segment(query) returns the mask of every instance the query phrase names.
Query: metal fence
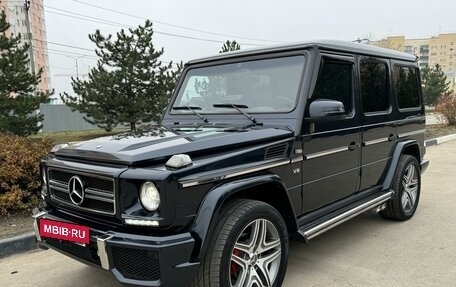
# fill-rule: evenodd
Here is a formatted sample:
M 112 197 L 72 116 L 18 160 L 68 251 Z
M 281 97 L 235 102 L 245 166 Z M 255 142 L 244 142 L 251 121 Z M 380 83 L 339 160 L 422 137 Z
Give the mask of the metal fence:
M 44 115 L 43 125 L 42 132 L 76 131 L 74 130 L 89 130 L 100 129 L 95 125 L 90 124 L 84 120 L 83 116 L 84 115 L 77 111 L 72 111 L 67 105 L 40 104 L 40 113 Z

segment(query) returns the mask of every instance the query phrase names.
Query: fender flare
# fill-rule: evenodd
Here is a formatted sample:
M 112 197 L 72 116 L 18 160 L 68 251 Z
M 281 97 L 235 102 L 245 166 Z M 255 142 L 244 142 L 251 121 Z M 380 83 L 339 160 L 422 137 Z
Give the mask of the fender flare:
M 207 193 L 200 207 L 193 223 L 190 229 L 190 232 L 195 239 L 195 246 L 193 252 L 193 256 L 196 260 L 200 260 L 202 256 L 206 251 L 213 231 L 217 223 L 216 220 L 223 205 L 228 198 L 241 191 L 261 185 L 271 183 L 276 183 L 283 187 L 288 201 L 289 207 L 294 215 L 294 212 L 285 187 L 282 182 L 279 176 L 274 174 L 265 174 L 247 178 L 234 180 L 215 187 Z M 295 223 L 297 228 L 296 216 L 294 216 Z
M 394 177 L 400 158 L 403 153 L 404 149 L 410 146 L 415 145 L 419 148 L 419 144 L 417 140 L 407 140 L 397 143 L 396 145 L 392 154 L 392 155 L 389 166 L 384 178 L 383 183 L 382 190 L 385 191 L 389 190 L 392 188 Z M 420 161 L 420 159 L 417 160 Z

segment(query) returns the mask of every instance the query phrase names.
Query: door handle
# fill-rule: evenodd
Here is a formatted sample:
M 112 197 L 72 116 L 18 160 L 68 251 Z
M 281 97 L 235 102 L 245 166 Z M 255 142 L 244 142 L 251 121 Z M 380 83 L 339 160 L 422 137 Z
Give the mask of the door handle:
M 356 150 L 359 146 L 359 144 L 354 142 L 351 142 L 348 146 L 348 150 L 351 151 L 352 151 Z
M 391 133 L 388 137 L 388 141 L 390 142 L 395 140 L 398 139 L 398 135 L 392 134 Z

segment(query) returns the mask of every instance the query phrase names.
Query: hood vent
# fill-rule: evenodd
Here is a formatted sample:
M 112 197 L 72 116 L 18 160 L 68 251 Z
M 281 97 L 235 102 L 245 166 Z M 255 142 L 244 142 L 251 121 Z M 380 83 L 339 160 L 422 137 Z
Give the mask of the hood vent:
M 285 144 L 277 145 L 278 146 L 269 147 L 266 151 L 265 155 L 265 159 L 269 159 L 278 157 L 282 157 L 286 155 L 287 147 L 288 149 L 288 145 L 286 142 Z

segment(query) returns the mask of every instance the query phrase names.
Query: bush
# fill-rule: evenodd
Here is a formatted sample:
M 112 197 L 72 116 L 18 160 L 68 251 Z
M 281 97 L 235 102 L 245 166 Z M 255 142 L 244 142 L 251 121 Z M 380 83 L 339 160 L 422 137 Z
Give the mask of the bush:
M 23 210 L 31 207 L 38 201 L 39 197 L 41 184 L 39 164 L 41 158 L 48 154 L 52 146 L 51 140 L 35 141 L 29 138 L 6 134 L 0 134 L 0 214 L 7 214 L 13 211 Z
M 449 125 L 456 125 L 456 94 L 447 94 L 449 95 L 444 95 L 440 97 L 437 103 L 435 110 L 436 112 L 440 113 L 445 120 L 448 124 Z

